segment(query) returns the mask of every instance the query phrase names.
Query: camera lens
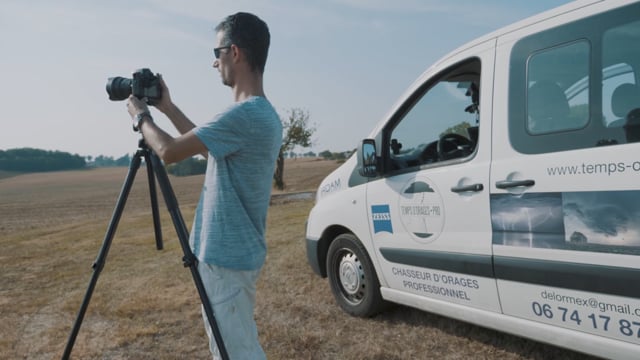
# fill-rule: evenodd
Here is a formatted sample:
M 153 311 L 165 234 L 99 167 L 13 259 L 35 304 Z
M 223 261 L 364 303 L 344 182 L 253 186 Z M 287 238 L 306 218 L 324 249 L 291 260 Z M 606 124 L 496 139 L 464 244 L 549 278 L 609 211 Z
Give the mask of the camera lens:
M 113 77 L 109 78 L 106 86 L 106 90 L 109 96 L 109 100 L 116 101 L 123 100 L 127 99 L 132 92 L 132 79 L 121 77 Z

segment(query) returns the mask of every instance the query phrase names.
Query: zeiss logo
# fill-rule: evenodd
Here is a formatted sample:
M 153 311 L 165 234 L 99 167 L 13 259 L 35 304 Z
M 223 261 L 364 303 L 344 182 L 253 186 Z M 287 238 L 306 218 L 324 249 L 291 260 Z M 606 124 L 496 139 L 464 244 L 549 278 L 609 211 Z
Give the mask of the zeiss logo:
M 374 233 L 383 232 L 388 232 L 392 234 L 393 232 L 389 205 L 373 205 L 371 208 L 372 213 L 372 217 L 374 229 Z

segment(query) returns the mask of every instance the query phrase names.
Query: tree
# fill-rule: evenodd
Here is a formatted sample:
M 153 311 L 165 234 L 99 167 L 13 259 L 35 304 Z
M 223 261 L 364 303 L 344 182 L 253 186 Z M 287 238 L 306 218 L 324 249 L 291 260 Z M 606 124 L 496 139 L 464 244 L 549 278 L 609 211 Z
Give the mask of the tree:
M 195 157 L 191 157 L 178 162 L 167 166 L 167 172 L 173 175 L 180 176 L 186 176 L 204 174 L 206 173 L 207 160 L 203 159 L 199 159 Z
M 284 164 L 285 154 L 290 151 L 296 146 L 309 147 L 312 143 L 311 138 L 316 129 L 309 124 L 309 112 L 298 108 L 293 108 L 288 111 L 288 115 L 287 119 L 281 118 L 283 126 L 283 141 L 278 156 L 276 166 L 276 170 L 274 174 L 274 181 L 277 188 L 281 190 L 285 188 L 284 179 Z
M 129 165 L 131 161 L 131 158 L 129 154 L 126 154 L 121 157 L 115 160 L 115 166 L 120 167 L 124 167 Z
M 325 159 L 326 160 L 332 160 L 333 158 L 333 153 L 331 151 L 327 150 L 326 150 L 319 153 L 319 156 Z
M 468 137 L 468 135 L 467 128 L 472 127 L 470 123 L 466 121 L 464 121 L 447 129 L 442 133 L 441 132 L 440 137 L 444 136 L 445 134 L 454 133 L 467 137 Z

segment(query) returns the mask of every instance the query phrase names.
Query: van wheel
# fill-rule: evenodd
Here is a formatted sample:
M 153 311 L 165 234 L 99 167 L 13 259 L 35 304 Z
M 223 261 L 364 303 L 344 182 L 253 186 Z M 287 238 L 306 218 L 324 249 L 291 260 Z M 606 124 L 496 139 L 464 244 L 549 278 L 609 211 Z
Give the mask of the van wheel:
M 381 311 L 385 305 L 380 293 L 380 284 L 370 259 L 364 247 L 353 234 L 340 234 L 330 245 L 327 258 L 327 273 L 331 289 L 336 300 L 344 311 L 354 316 L 363 317 L 370 317 Z

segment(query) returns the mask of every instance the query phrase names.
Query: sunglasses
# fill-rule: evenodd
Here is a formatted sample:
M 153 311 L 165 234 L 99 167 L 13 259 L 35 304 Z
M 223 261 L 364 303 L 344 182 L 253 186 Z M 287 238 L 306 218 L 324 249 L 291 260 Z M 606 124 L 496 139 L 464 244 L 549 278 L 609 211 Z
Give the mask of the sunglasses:
M 214 55 L 216 59 L 219 59 L 221 53 L 220 51 L 224 49 L 229 49 L 232 47 L 230 46 L 224 46 L 222 47 L 214 48 L 213 51 L 214 51 Z

